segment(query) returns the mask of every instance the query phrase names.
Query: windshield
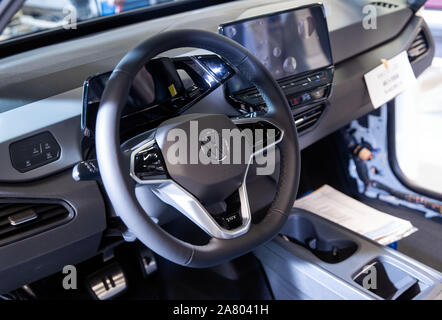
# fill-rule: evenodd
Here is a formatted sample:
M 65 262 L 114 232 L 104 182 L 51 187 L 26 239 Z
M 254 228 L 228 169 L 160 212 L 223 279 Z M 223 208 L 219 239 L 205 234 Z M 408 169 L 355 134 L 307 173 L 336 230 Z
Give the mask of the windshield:
M 17 12 L 3 31 L 0 36 L 0 42 L 45 30 L 57 28 L 72 29 L 76 29 L 77 23 L 99 17 L 116 15 L 123 12 L 136 9 L 172 2 L 185 1 L 183 0 L 56 0 L 26 0 L 21 9 Z

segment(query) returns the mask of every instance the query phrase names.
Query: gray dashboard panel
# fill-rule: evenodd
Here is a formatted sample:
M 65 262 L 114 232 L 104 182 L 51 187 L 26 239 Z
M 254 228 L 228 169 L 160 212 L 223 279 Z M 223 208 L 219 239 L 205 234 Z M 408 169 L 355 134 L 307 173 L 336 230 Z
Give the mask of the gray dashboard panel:
M 56 272 L 61 272 L 64 265 L 77 263 L 96 254 L 101 238 L 101 233 L 106 228 L 105 207 L 101 193 L 96 182 L 75 182 L 72 178 L 70 169 L 54 176 L 32 183 L 0 184 L 0 198 L 64 199 L 75 210 L 75 217 L 66 224 L 5 246 L 0 246 L 0 293 L 6 292 Z
M 429 43 L 429 50 L 417 60 L 412 63 L 413 70 L 416 76 L 420 75 L 431 63 L 434 55 L 435 45 L 427 25 L 423 19 L 415 15 L 405 29 L 392 41 L 336 65 L 334 77 L 333 90 L 326 111 L 313 132 L 301 136 L 300 141 L 301 149 L 310 145 L 354 120 L 374 110 L 370 100 L 364 79 L 364 74 L 381 64 L 381 58 L 389 59 L 403 51 L 408 49 L 420 30 L 424 31 Z
M 16 182 L 30 180 L 43 177 L 70 167 L 75 163 L 81 161 L 81 137 L 80 120 L 82 89 L 81 88 L 69 91 L 56 96 L 35 102 L 19 108 L 0 114 L 0 181 L 5 181 Z M 22 173 L 15 169 L 12 165 L 9 153 L 9 147 L 11 143 L 44 131 L 51 132 L 61 147 L 61 157 L 56 161 L 30 171 Z
M 204 23 L 205 29 L 216 30 L 218 24 L 228 21 L 312 3 L 308 0 L 296 1 L 280 1 L 270 4 L 264 1 L 253 0 L 230 3 L 219 6 L 225 9 L 222 13 L 215 14 L 213 8 L 203 9 L 208 15 L 203 17 L 190 12 L 180 15 L 184 18 L 178 22 L 171 22 L 172 17 L 163 18 L 156 21 L 149 21 L 76 40 L 39 49 L 3 59 L 0 68 L 0 78 L 8 76 L 8 81 L 0 81 L 0 110 L 10 110 L 0 114 L 0 161 L 3 169 L 0 173 L 0 181 L 26 181 L 46 176 L 71 166 L 81 160 L 80 145 L 81 84 L 86 77 L 98 71 L 108 71 L 129 48 L 140 40 L 161 30 L 185 27 L 199 27 L 199 22 Z M 413 14 L 401 1 L 397 0 L 397 7 L 390 9 L 378 8 L 378 29 L 365 31 L 362 27 L 363 7 L 370 1 L 362 0 L 327 0 L 323 2 L 327 13 L 334 59 L 337 66 L 334 86 L 334 94 L 330 101 L 332 108 L 328 108 L 318 128 L 304 135 L 301 139 L 301 146 L 305 147 L 341 126 L 365 113 L 370 111 L 362 78 L 364 73 L 374 67 L 383 56 L 377 55 L 378 51 L 370 51 L 346 63 L 349 57 L 385 41 L 397 35 Z M 49 130 L 62 147 L 61 158 L 55 162 L 22 174 L 12 167 L 8 152 L 10 143 L 45 130 Z M 392 56 L 397 48 L 387 44 L 384 50 Z M 51 97 L 36 101 L 22 106 L 24 102 L 30 101 L 47 96 Z M 353 89 L 355 80 L 359 91 Z M 217 105 L 228 104 L 221 97 L 222 102 Z M 20 83 L 15 75 L 20 75 Z M 364 98 L 357 97 L 362 94 Z
M 247 0 L 228 3 L 135 24 L 69 41 L 29 51 L 2 59 L 0 65 L 0 113 L 42 99 L 80 87 L 85 79 L 91 75 L 111 70 L 127 51 L 143 40 L 161 31 L 184 28 L 196 28 L 216 32 L 220 24 L 249 16 L 278 11 L 301 6 L 316 2 L 311 0 L 278 0 L 270 2 L 266 0 Z M 389 9 L 377 8 L 377 30 L 366 30 L 362 28 L 362 22 L 365 16 L 362 9 L 365 5 L 370 4 L 372 0 L 323 0 L 328 17 L 328 23 L 334 61 L 338 63 L 395 37 L 404 27 L 413 14 L 411 10 L 405 6 L 405 0 L 392 0 L 388 2 L 397 3 L 397 7 Z M 182 49 L 179 53 L 187 52 Z
M 328 16 L 328 22 L 330 33 L 330 41 L 335 64 L 340 63 L 350 58 L 386 42 L 397 36 L 403 29 L 412 17 L 414 13 L 402 2 L 396 1 L 397 7 L 388 8 L 378 5 L 374 5 L 375 1 L 369 1 L 367 7 L 367 1 L 363 1 L 359 0 L 355 1 L 337 1 L 330 8 L 330 13 Z M 375 10 L 377 17 L 373 25 L 373 29 L 365 29 L 363 22 L 368 18 L 368 14 L 364 12 L 364 8 L 370 8 Z M 387 3 L 395 3 L 395 1 L 390 1 Z

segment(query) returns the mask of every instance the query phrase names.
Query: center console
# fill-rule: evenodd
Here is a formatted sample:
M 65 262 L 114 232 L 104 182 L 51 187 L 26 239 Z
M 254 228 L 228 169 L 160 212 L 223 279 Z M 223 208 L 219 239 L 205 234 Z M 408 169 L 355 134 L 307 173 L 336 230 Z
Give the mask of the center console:
M 298 209 L 294 209 L 280 236 L 256 250 L 255 254 L 263 265 L 276 299 L 334 299 L 393 300 L 411 300 L 442 299 L 442 274 L 392 249 L 381 245 L 310 212 Z
M 327 105 L 326 101 L 332 90 L 333 74 L 334 70 L 330 46 L 328 29 L 323 7 L 319 4 L 308 6 L 232 22 L 220 26 L 219 32 L 224 35 L 239 43 L 251 52 L 265 65 L 282 89 L 292 110 L 298 131 L 302 133 L 316 124 Z M 225 85 L 225 93 L 231 103 L 235 104 L 246 113 L 264 111 L 266 107 L 264 100 L 258 90 L 243 77 L 236 75 Z

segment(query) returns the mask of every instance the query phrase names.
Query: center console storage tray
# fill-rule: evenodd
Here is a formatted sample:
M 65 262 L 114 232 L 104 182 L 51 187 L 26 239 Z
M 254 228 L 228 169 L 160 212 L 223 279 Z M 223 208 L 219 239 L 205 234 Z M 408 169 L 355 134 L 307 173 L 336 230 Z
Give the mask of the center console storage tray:
M 289 220 L 281 232 L 281 234 L 294 243 L 302 246 L 312 252 L 317 257 L 324 262 L 333 264 L 341 262 L 347 259 L 357 251 L 358 247 L 357 243 L 335 229 L 334 229 L 328 224 L 320 220 L 316 221 L 305 216 L 299 215 L 292 215 Z

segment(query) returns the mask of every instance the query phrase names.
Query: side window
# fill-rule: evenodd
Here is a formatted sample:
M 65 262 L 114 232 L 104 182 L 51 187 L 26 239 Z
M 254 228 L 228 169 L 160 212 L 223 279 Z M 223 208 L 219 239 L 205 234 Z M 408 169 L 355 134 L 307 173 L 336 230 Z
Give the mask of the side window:
M 429 0 L 422 14 L 430 27 L 436 46 L 436 51 L 432 66 L 425 71 L 418 79 L 417 85 L 400 96 L 396 99 L 395 114 L 395 147 L 397 164 L 406 178 L 417 186 L 442 195 L 442 85 L 442 0 Z
M 6 28 L 0 34 L 0 42 L 47 30 L 61 28 L 68 30 L 77 29 L 77 23 L 86 21 L 101 17 L 117 15 L 128 11 L 146 8 L 168 3 L 179 2 L 183 0 L 56 0 L 25 0 L 22 7 L 13 17 Z

